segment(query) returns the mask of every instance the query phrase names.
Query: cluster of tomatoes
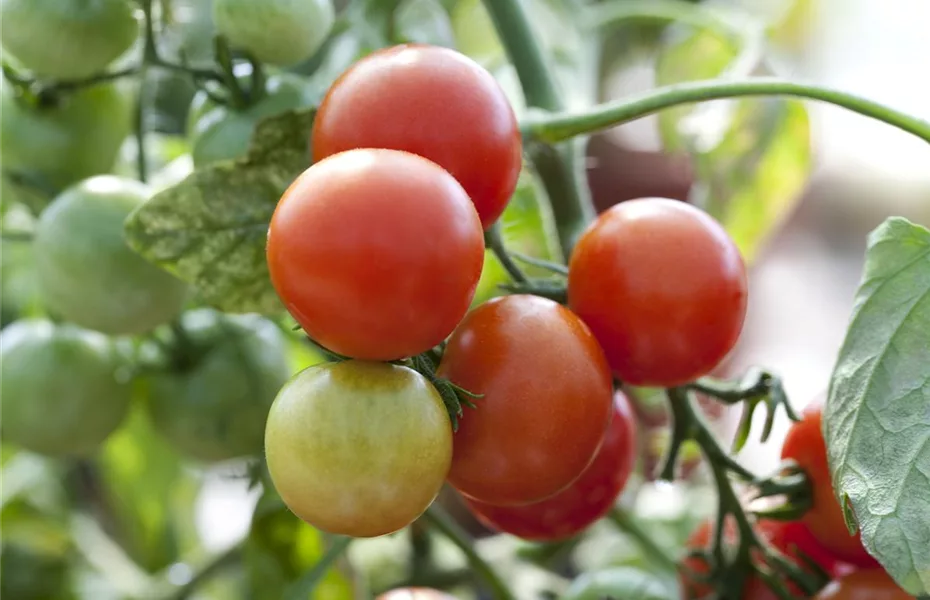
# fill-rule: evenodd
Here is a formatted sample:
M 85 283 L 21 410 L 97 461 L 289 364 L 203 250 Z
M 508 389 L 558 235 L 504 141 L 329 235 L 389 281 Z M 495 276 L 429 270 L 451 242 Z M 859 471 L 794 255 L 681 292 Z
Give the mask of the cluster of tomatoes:
M 568 307 L 539 296 L 517 294 L 497 298 L 469 310 L 484 261 L 484 230 L 494 225 L 512 194 L 522 164 L 520 132 L 506 97 L 490 74 L 452 49 L 406 44 L 376 52 L 352 66 L 331 87 L 317 113 L 311 144 L 315 162 L 289 187 L 278 204 L 269 229 L 267 257 L 272 280 L 286 307 L 313 340 L 349 360 L 312 367 L 296 375 L 280 392 L 267 421 L 266 456 L 274 485 L 294 512 L 318 528 L 355 536 L 375 536 L 395 531 L 420 516 L 446 480 L 463 495 L 477 516 L 494 528 L 530 539 L 559 539 L 575 534 L 609 510 L 634 467 L 635 437 L 628 400 L 614 389 L 614 377 L 637 385 L 677 386 L 709 372 L 728 354 L 740 332 L 746 308 L 746 272 L 738 251 L 718 222 L 685 203 L 656 199 L 626 202 L 605 213 L 578 239 L 568 270 Z M 434 375 L 478 396 L 454 433 L 441 399 L 428 378 L 404 365 L 403 360 L 436 349 L 442 356 Z M 403 100 L 404 114 L 387 111 Z

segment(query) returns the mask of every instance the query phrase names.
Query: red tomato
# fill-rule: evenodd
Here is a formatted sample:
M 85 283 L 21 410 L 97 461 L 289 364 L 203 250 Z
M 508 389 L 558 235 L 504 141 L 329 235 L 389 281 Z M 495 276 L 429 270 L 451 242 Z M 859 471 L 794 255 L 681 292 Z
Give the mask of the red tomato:
M 400 588 L 388 591 L 378 596 L 375 600 L 454 600 L 453 596 L 431 588 L 412 587 Z
M 591 462 L 605 434 L 610 418 L 613 392 L 610 371 L 599 345 L 581 320 L 568 309 L 548 299 L 526 294 L 495 298 L 470 312 L 449 339 L 438 374 L 483 397 L 475 401 L 477 409 L 466 409 L 454 438 L 453 461 L 448 481 L 465 496 L 488 504 L 517 505 L 537 502 L 557 493 L 575 481 Z
M 428 158 L 449 171 L 461 184 L 473 201 L 484 227 L 490 227 L 503 212 L 515 188 L 522 164 L 522 143 L 515 115 L 501 87 L 486 70 L 469 58 L 451 49 L 425 45 L 407 44 L 376 51 L 356 63 L 340 76 L 329 90 L 316 115 L 312 136 L 312 151 L 315 161 L 351 148 L 387 148 L 408 151 Z
M 773 545 L 787 555 L 793 557 L 799 565 L 804 566 L 807 562 L 802 559 L 802 555 L 813 561 L 831 577 L 835 577 L 851 568 L 841 561 L 821 544 L 817 540 L 813 535 L 806 524 L 799 522 L 784 522 L 770 521 L 762 523 L 770 534 L 770 540 Z
M 636 432 L 629 402 L 625 395 L 618 391 L 614 398 L 614 408 L 609 426 L 601 446 L 592 462 L 580 477 L 566 489 L 540 502 L 522 506 L 497 506 L 466 499 L 466 503 L 478 519 L 489 528 L 529 540 L 552 541 L 571 537 L 581 532 L 608 512 L 628 480 L 636 461 Z
M 615 374 L 627 384 L 666 387 L 683 384 L 711 371 L 731 351 L 742 329 L 747 303 L 746 267 L 735 245 L 720 225 L 701 210 L 679 201 L 654 198 L 622 202 L 599 216 L 580 238 L 569 261 L 568 304 L 585 321 L 600 343 Z
M 882 568 L 871 568 L 850 573 L 841 578 L 830 583 L 816 596 L 814 600 L 913 600 L 914 596 L 910 595 L 900 588 L 888 574 Z
M 271 220 L 267 246 L 267 259 L 273 284 L 286 307 L 310 337 L 334 352 L 360 359 L 388 361 L 418 354 L 438 344 L 452 331 L 468 310 L 481 274 L 484 257 L 483 232 L 474 209 L 462 187 L 444 169 L 419 156 L 394 150 L 364 149 L 337 154 L 308 168 L 284 193 Z
M 782 448 L 782 458 L 794 459 L 812 480 L 813 503 L 811 508 L 801 519 L 820 544 L 839 559 L 861 567 L 874 567 L 879 564 L 862 546 L 860 534 L 851 537 L 845 524 L 842 509 L 835 496 L 828 467 L 826 448 L 822 432 L 822 398 L 812 403 L 804 410 L 801 421 L 793 424 L 787 435 Z

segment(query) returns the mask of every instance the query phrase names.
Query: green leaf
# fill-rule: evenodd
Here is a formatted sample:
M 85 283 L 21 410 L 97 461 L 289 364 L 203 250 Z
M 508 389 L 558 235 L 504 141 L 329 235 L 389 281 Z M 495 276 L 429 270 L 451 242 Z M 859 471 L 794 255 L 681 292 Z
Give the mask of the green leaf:
M 280 498 L 273 490 L 268 490 L 261 498 L 255 510 L 250 533 L 244 546 L 245 567 L 249 600 L 262 600 L 266 598 L 284 598 L 296 582 L 319 561 L 325 552 L 323 537 L 319 531 L 302 522 L 286 508 Z M 337 570 L 330 570 L 308 598 L 314 600 L 348 600 L 353 597 L 351 584 L 347 578 Z
M 284 113 L 261 121 L 256 128 L 247 158 L 222 162 L 194 172 L 180 183 L 157 194 L 131 214 L 125 225 L 125 235 L 130 246 L 149 260 L 193 285 L 203 302 L 228 312 L 253 312 L 273 315 L 281 311 L 281 304 L 271 284 L 265 259 L 265 247 L 268 225 L 279 198 L 294 179 L 310 165 L 309 141 L 315 109 L 305 109 Z
M 833 373 L 823 421 L 834 488 L 840 500 L 848 499 L 862 534 L 862 540 L 869 553 L 876 557 L 903 588 L 913 595 L 930 593 L 930 410 L 930 231 L 898 217 L 889 219 L 870 234 L 864 274 L 857 295 L 851 322 Z
M 192 474 L 184 469 L 182 460 L 175 450 L 154 432 L 141 405 L 137 402 L 126 424 L 109 439 L 101 453 L 99 464 L 106 499 L 112 512 L 114 535 L 131 558 L 138 564 L 150 572 L 156 572 L 174 563 L 196 542 L 192 509 L 198 486 Z M 144 384 L 140 384 L 136 391 L 144 393 Z
M 675 600 L 681 596 L 674 584 L 652 573 L 630 567 L 616 567 L 600 571 L 590 572 L 580 575 L 572 584 L 564 596 L 563 600 Z
M 438 0 L 404 0 L 396 10 L 394 14 L 394 33 L 395 41 L 399 43 L 421 43 L 442 46 L 450 48 L 454 47 L 455 41 L 449 14 Z
M 799 200 L 811 170 L 810 126 L 805 105 L 801 101 L 776 98 L 756 98 L 743 100 L 707 103 L 694 107 L 681 107 L 665 111 L 659 115 L 660 132 L 667 151 L 691 151 L 698 182 L 692 192 L 692 200 L 720 221 L 731 235 L 747 261 L 752 261 L 768 238 L 792 211 Z M 716 77 L 731 72 L 751 71 L 754 66 L 738 41 L 707 31 L 698 31 L 668 47 L 658 60 L 656 81 L 661 85 Z

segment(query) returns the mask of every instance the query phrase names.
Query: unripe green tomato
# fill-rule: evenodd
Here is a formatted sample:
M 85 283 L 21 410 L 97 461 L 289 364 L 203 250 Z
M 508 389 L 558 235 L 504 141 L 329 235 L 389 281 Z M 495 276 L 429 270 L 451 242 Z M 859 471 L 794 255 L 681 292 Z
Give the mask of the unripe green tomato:
M 325 40 L 335 21 L 335 11 L 331 0 L 214 0 L 214 21 L 218 31 L 228 38 L 232 46 L 248 51 L 259 61 L 281 66 L 291 66 L 311 57 Z
M 285 340 L 279 328 L 272 322 L 257 315 L 225 315 L 207 308 L 184 313 L 181 322 L 188 354 L 175 370 L 155 375 L 150 380 L 148 408 L 154 427 L 183 453 L 194 459 L 210 462 L 261 453 L 266 417 L 274 398 L 291 374 Z
M 5 171 L 30 175 L 59 189 L 90 176 L 110 172 L 123 142 L 131 130 L 131 103 L 125 93 L 114 84 L 101 84 L 63 95 L 56 105 L 48 107 L 29 106 L 15 98 L 13 87 L 3 79 L 0 103 L 0 153 Z
M 289 74 L 271 76 L 266 83 L 266 93 L 258 102 L 243 110 L 217 105 L 202 92 L 195 96 L 190 111 L 188 129 L 192 144 L 192 155 L 195 166 L 200 167 L 219 161 L 240 158 L 246 155 L 255 126 L 261 119 L 294 109 L 313 105 L 315 99 L 312 87 L 304 78 Z
M 447 475 L 452 456 L 452 432 L 449 417 L 440 396 L 427 379 L 412 369 L 387 363 L 351 360 L 314 366 L 298 373 L 281 389 L 268 416 L 265 437 L 265 453 L 272 482 L 287 506 L 299 517 L 317 528 L 331 533 L 360 537 L 377 537 L 404 528 L 423 513 L 437 495 Z
M 114 335 L 144 333 L 169 320 L 180 312 L 187 297 L 186 284 L 147 261 L 127 246 L 123 236 L 123 224 L 130 212 L 144 202 L 149 195 L 148 187 L 136 181 L 109 175 L 90 178 L 64 191 L 43 212 L 37 224 L 34 241 L 35 262 L 41 296 L 48 309 L 81 326 Z
M 4 49 L 15 57 L 22 66 L 43 77 L 66 79 L 83 78 L 99 72 L 129 49 L 138 35 L 138 25 L 134 17 L 132 5 L 126 0 L 0 0 L 0 35 Z
M 25 320 L 15 322 L 0 333 L 0 372 L 2 383 L 2 431 L 5 439 L 31 451 L 51 456 L 86 455 L 96 449 L 122 422 L 126 414 L 130 398 L 129 370 L 107 336 L 68 324 L 56 325 L 46 320 Z

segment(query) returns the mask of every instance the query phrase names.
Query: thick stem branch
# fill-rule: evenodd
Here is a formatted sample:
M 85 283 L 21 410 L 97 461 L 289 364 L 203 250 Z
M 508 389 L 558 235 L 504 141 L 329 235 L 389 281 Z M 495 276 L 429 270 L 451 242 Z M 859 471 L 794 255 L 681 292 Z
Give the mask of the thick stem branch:
M 499 223 L 494 223 L 485 233 L 485 246 L 492 251 L 513 281 L 517 283 L 524 283 L 528 280 L 526 276 L 507 251 L 505 247 Z

